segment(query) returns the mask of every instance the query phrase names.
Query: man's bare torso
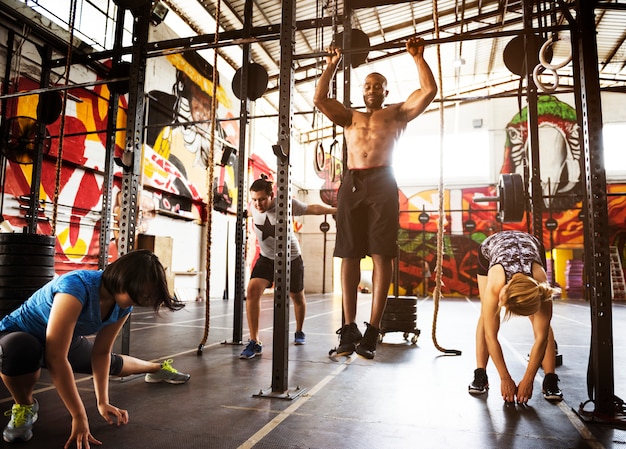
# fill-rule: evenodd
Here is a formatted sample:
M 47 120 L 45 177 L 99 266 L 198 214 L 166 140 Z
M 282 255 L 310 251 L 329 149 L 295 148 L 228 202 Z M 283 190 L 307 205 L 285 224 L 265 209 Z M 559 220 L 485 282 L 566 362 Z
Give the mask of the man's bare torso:
M 399 114 L 400 105 L 392 105 L 385 108 L 369 112 L 352 111 L 352 121 L 350 125 L 344 127 L 344 135 L 347 143 L 348 169 L 361 169 L 392 165 L 393 151 L 398 140 L 404 131 L 407 124 Z

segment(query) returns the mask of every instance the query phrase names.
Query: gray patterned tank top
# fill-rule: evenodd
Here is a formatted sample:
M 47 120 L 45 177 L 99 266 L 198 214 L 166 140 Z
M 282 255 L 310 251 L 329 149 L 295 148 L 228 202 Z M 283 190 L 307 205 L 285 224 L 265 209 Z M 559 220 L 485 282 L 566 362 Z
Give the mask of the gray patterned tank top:
M 542 245 L 537 238 L 525 232 L 511 230 L 513 231 L 502 231 L 492 235 L 485 239 L 481 245 L 480 250 L 482 254 L 489 262 L 489 268 L 499 263 L 504 268 L 507 284 L 515 273 L 520 273 L 532 276 L 532 265 L 534 261 L 543 266 L 541 251 Z

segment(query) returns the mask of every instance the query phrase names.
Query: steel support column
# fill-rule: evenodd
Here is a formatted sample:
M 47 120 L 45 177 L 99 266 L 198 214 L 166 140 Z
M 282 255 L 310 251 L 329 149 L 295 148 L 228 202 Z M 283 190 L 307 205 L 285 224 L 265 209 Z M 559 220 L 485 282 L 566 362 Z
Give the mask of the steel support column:
M 112 191 L 114 176 L 114 153 L 115 149 L 117 132 L 116 130 L 120 95 L 116 89 L 110 90 L 107 118 L 106 148 L 105 161 L 105 169 L 102 190 L 102 201 L 101 222 L 99 238 L 99 246 L 100 250 L 98 260 L 98 268 L 103 269 L 108 265 L 109 249 L 109 245 L 111 238 L 111 223 L 113 212 L 114 199 L 112 195 Z M 116 20 L 114 47 L 120 49 L 122 44 L 124 21 L 124 9 L 118 8 Z M 113 67 L 120 62 L 121 56 L 119 55 L 113 59 Z
M 527 87 L 527 127 L 528 131 L 527 144 L 527 155 L 530 166 L 529 192 L 530 196 L 530 209 L 525 206 L 527 211 L 532 213 L 532 232 L 539 240 L 543 242 L 543 226 L 542 221 L 543 203 L 540 168 L 540 154 L 538 128 L 538 99 L 537 88 L 532 75 L 536 57 L 535 50 L 536 46 L 532 20 L 534 1 L 526 0 L 523 7 L 523 13 L 525 36 L 525 68 Z
M 304 391 L 299 389 L 294 392 L 288 392 L 288 353 L 290 265 L 291 247 L 289 236 L 291 225 L 291 203 L 290 142 L 292 135 L 292 94 L 294 87 L 294 78 L 293 59 L 295 39 L 295 0 L 283 0 L 280 39 L 281 52 L 280 57 L 279 90 L 279 117 L 278 142 L 273 148 L 277 158 L 277 189 L 275 197 L 276 220 L 275 229 L 275 272 L 273 348 L 271 393 L 258 395 L 284 399 L 293 399 Z
M 129 78 L 129 89 L 125 147 L 122 157 L 123 172 L 122 187 L 122 198 L 120 206 L 118 252 L 123 255 L 131 251 L 135 245 L 136 226 L 139 208 L 139 183 L 141 174 L 142 150 L 144 139 L 144 86 L 145 82 L 146 58 L 145 50 L 148 39 L 150 20 L 150 1 L 138 10 L 134 11 L 133 47 Z M 129 318 L 122 329 L 122 354 L 128 354 L 130 345 L 130 327 L 131 319 Z
M 280 88 L 279 97 L 279 115 L 278 144 L 275 148 L 277 159 L 276 226 L 274 313 L 272 388 L 273 393 L 284 393 L 288 388 L 288 342 L 290 265 L 291 247 L 289 236 L 289 229 L 291 225 L 291 197 L 290 142 L 292 135 L 292 94 L 294 87 L 293 58 L 295 43 L 295 0 L 284 0 L 282 4 L 282 16 L 280 38 L 281 50 L 279 84 Z
M 586 285 L 586 295 L 591 307 L 591 353 L 588 370 L 588 391 L 590 399 L 595 402 L 595 412 L 602 415 L 615 416 L 613 347 L 611 281 L 609 245 L 609 234 L 606 176 L 603 155 L 601 98 L 600 94 L 595 20 L 594 9 L 595 1 L 577 0 L 578 19 L 575 43 L 577 57 L 574 61 L 574 73 L 580 74 L 577 104 L 580 115 L 583 154 L 584 204 L 585 225 L 584 230 L 584 261 Z
M 346 108 L 351 108 L 351 59 L 352 57 L 350 53 L 342 53 L 343 92 L 343 103 Z M 343 48 L 351 48 L 351 41 L 352 19 L 353 10 L 351 6 L 351 1 L 347 0 L 344 4 L 344 12 L 342 25 L 343 27 Z M 342 155 L 343 173 L 345 173 L 348 168 L 347 163 L 348 159 L 347 148 L 347 144 L 345 140 L 345 132 L 343 135 Z M 333 82 L 333 88 L 336 94 L 337 78 Z M 338 10 L 334 12 L 338 15 Z
M 139 182 L 141 174 L 142 150 L 144 139 L 143 129 L 144 125 L 144 90 L 146 63 L 145 46 L 147 42 L 150 22 L 150 3 L 135 12 L 133 32 L 133 48 L 129 74 L 129 87 L 125 145 L 121 160 L 123 170 L 122 199 L 120 207 L 120 236 L 118 244 L 119 252 L 122 256 L 134 248 L 137 216 L 139 208 Z
M 25 233 L 36 234 L 39 219 L 41 178 L 42 174 L 44 141 L 46 134 L 46 123 L 42 120 L 37 120 L 37 137 L 35 143 L 35 155 L 33 159 L 31 179 L 29 207 L 26 215 L 27 221 L 27 225 Z M 40 87 L 45 88 L 49 86 L 50 82 L 52 49 L 48 44 L 42 47 L 36 46 L 41 58 L 41 70 Z M 38 101 L 42 101 L 41 94 Z
M 245 243 L 246 231 L 246 208 L 247 188 L 246 177 L 247 162 L 246 139 L 250 102 L 248 98 L 249 66 L 251 61 L 250 52 L 250 44 L 246 43 L 242 47 L 243 52 L 240 84 L 240 105 L 238 162 L 237 173 L 238 177 L 237 182 L 238 186 L 237 199 L 237 214 L 235 236 L 236 255 L 235 260 L 235 283 L 233 329 L 233 344 L 242 342 L 243 324 L 243 303 L 245 296 L 245 260 L 246 247 Z M 244 8 L 244 37 L 250 36 L 252 26 L 253 0 L 246 0 Z

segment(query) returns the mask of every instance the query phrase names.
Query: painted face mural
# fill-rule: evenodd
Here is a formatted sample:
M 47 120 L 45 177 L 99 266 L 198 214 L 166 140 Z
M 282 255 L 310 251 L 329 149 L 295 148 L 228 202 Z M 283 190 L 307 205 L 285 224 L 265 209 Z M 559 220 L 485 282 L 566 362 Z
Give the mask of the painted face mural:
M 538 98 L 539 143 L 540 158 L 539 165 L 545 207 L 560 210 L 571 208 L 580 200 L 581 188 L 581 150 L 579 138 L 579 128 L 576 118 L 576 112 L 572 107 L 552 96 L 545 95 Z M 501 173 L 518 173 L 522 175 L 528 166 L 530 158 L 528 144 L 527 109 L 525 108 L 506 125 L 507 138 L 505 145 L 505 156 Z
M 146 152 L 149 161 L 144 174 L 144 183 L 192 200 L 191 204 L 201 201 L 206 185 L 206 174 L 210 159 L 219 160 L 226 149 L 235 147 L 238 140 L 238 126 L 236 121 L 229 121 L 213 126 L 210 121 L 215 112 L 216 118 L 229 118 L 233 116 L 229 108 L 232 102 L 221 85 L 215 87 L 216 111 L 213 111 L 213 67 L 192 51 L 183 55 L 168 55 L 167 60 L 175 70 L 173 77 L 161 76 L 163 83 L 167 77 L 171 85 L 171 93 L 159 90 L 150 90 L 148 97 L 148 103 L 146 141 L 148 148 Z M 215 167 L 214 182 L 214 193 L 219 201 L 214 205 L 216 210 L 223 212 L 236 212 L 236 181 L 237 152 L 232 152 L 226 163 Z M 180 210 L 169 210 L 177 213 L 181 210 L 188 212 L 186 204 L 178 204 Z M 159 207 L 166 210 L 166 205 L 162 203 Z M 211 134 L 215 128 L 213 142 Z

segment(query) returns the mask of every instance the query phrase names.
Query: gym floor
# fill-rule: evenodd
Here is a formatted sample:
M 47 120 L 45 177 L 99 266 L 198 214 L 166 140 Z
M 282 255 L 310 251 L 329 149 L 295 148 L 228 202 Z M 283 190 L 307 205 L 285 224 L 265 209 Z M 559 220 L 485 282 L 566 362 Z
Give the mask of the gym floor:
M 341 307 L 339 295 L 307 295 L 306 345 L 293 346 L 294 322 L 290 323 L 288 390 L 285 395 L 259 394 L 271 392 L 273 295 L 264 295 L 262 304 L 261 333 L 265 346 L 263 356 L 250 360 L 239 360 L 242 344 L 232 344 L 233 300 L 211 300 L 210 335 L 201 355 L 196 354 L 204 333 L 205 302 L 191 302 L 181 311 L 157 315 L 143 308 L 133 312 L 130 339 L 130 354 L 149 360 L 174 359 L 174 367 L 191 374 L 191 380 L 185 385 L 146 384 L 141 376 L 111 379 L 110 396 L 112 404 L 129 410 L 130 424 L 120 427 L 107 425 L 97 413 L 91 377 L 79 375 L 76 380 L 90 417 L 92 434 L 106 447 L 115 449 L 232 448 L 402 449 L 407 448 L 610 448 L 626 446 L 626 432 L 622 423 L 592 423 L 580 419 L 578 407 L 588 399 L 586 381 L 591 326 L 588 305 L 582 300 L 555 300 L 553 326 L 563 364 L 557 368 L 565 401 L 550 404 L 541 395 L 542 370 L 537 375 L 534 395 L 527 406 L 504 404 L 501 398 L 497 373 L 492 363 L 488 368 L 492 388 L 485 395 L 473 396 L 466 392 L 475 367 L 474 332 L 480 302 L 475 298 L 445 298 L 440 301 L 435 338 L 440 347 L 461 351 L 461 355 L 443 355 L 433 343 L 433 298 L 418 298 L 416 326 L 422 332 L 414 345 L 412 333 L 392 332 L 385 335 L 373 361 L 356 356 L 331 359 L 327 352 L 337 344 L 336 331 L 341 325 Z M 70 432 L 70 419 L 51 382 L 45 369 L 35 392 L 41 408 L 31 441 L 1 447 L 62 448 Z M 513 318 L 501 326 L 501 340 L 510 371 L 517 380 L 522 376 L 533 338 L 528 318 Z M 614 336 L 615 396 L 626 397 L 625 352 L 626 303 L 616 303 L 613 308 Z M 359 324 L 368 319 L 372 295 L 362 294 L 359 299 Z M 1 409 L 10 409 L 12 401 L 4 386 L 0 386 Z

